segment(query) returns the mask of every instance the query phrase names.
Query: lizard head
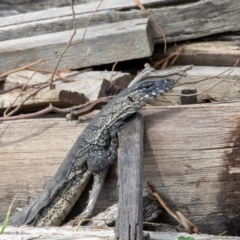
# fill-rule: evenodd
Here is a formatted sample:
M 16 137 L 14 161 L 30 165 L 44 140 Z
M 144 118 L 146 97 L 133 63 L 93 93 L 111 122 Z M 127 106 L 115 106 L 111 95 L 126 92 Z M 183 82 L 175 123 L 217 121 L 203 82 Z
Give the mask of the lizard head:
M 175 80 L 167 78 L 163 79 L 154 79 L 154 78 L 150 80 L 137 83 L 127 89 L 127 95 L 126 93 L 127 100 L 133 103 L 136 102 L 136 103 L 140 103 L 143 105 L 150 100 L 151 100 L 167 92 L 172 89 L 175 83 Z

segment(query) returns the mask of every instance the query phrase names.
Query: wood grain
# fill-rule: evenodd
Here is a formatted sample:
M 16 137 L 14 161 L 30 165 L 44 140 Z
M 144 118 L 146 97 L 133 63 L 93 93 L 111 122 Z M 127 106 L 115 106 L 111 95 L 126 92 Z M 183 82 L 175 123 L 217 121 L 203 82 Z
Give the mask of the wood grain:
M 28 99 L 23 106 L 23 109 L 31 109 L 31 111 L 35 111 L 41 107 L 47 106 L 51 103 L 56 106 L 62 107 L 72 105 L 80 105 L 81 103 L 65 101 L 61 98 L 62 91 L 69 91 L 69 100 L 73 99 L 74 94 L 84 94 L 89 101 L 93 101 L 99 98 L 107 95 L 111 95 L 111 92 L 106 90 L 112 85 L 109 81 L 112 74 L 111 72 L 103 71 L 93 71 L 81 73 L 82 72 L 72 71 L 74 72 L 69 71 L 69 73 L 62 73 L 61 76 L 69 79 L 73 81 L 69 82 L 58 81 L 54 82 L 55 89 L 51 90 L 47 87 L 42 89 L 36 94 Z M 41 74 L 41 73 L 28 70 L 24 70 L 8 75 L 4 83 L 2 90 L 4 90 L 18 86 L 19 84 L 23 86 L 25 84 L 29 81 L 29 85 L 40 84 L 47 82 L 50 77 L 50 74 Z M 20 102 L 28 96 L 36 88 L 29 88 L 22 92 L 20 96 L 21 88 L 20 88 L 4 94 L 0 94 L 0 111 L 10 105 L 11 102 L 13 107 L 17 106 Z M 127 86 L 131 80 L 131 77 L 129 73 L 113 72 L 113 76 L 112 79 L 113 83 L 123 88 Z M 75 100 L 82 100 L 79 96 Z
M 168 107 L 149 107 L 142 110 L 145 120 L 144 145 L 144 163 L 143 167 L 144 175 L 144 191 L 146 191 L 146 181 L 150 181 L 168 205 L 174 210 L 178 210 L 199 227 L 202 233 L 218 234 L 226 230 L 230 236 L 239 234 L 239 198 L 240 174 L 239 165 L 240 107 L 240 103 L 221 104 L 187 105 Z M 83 122 L 66 122 L 64 118 L 54 117 L 57 115 L 51 115 L 47 118 L 43 118 L 10 122 L 3 122 L 0 126 L 0 163 L 1 167 L 0 182 L 0 198 L 1 204 L 0 213 L 1 221 L 5 216 L 7 209 L 15 195 L 18 194 L 13 207 L 15 213 L 17 207 L 24 207 L 40 193 L 54 174 L 58 167 L 78 136 L 83 130 L 93 114 L 84 116 Z M 103 211 L 118 200 L 116 165 L 113 165 L 107 177 L 95 213 Z M 91 183 L 86 190 L 71 213 L 71 217 L 78 215 L 85 207 Z M 179 224 L 165 214 L 161 216 L 160 221 L 170 223 L 176 226 Z
M 117 218 L 115 230 L 116 235 L 115 238 L 117 240 L 125 239 L 126 240 L 137 240 L 143 238 L 143 216 L 142 212 L 143 206 L 143 159 L 143 130 L 144 126 L 143 121 L 143 117 L 138 113 L 130 117 L 122 128 L 118 135 L 119 137 L 118 164 L 118 185 L 119 197 Z
M 204 41 L 192 43 L 186 43 L 184 49 L 181 54 L 176 61 L 176 65 L 183 65 L 206 66 L 226 66 L 233 67 L 240 55 L 240 46 L 239 41 L 212 41 Z M 167 52 L 163 55 L 163 47 L 164 46 L 160 45 L 155 47 L 153 55 L 153 60 L 157 61 L 174 52 L 180 47 L 178 46 L 172 46 L 168 48 Z
M 168 42 L 174 42 L 202 37 L 224 32 L 232 32 L 240 30 L 239 21 L 240 11 L 240 7 L 237 1 L 222 0 L 214 1 L 199 1 L 155 0 L 142 0 L 141 3 L 146 6 L 148 10 L 152 15 L 157 23 L 161 26 L 166 36 Z M 49 33 L 70 30 L 73 28 L 71 7 L 64 7 L 59 9 L 54 8 L 52 9 L 15 16 L 2 18 L 0 22 L 0 41 L 5 41 L 11 39 L 27 37 Z M 105 0 L 101 5 L 91 22 L 92 27 L 94 25 L 110 23 L 139 18 L 146 17 L 137 7 L 133 1 L 124 0 L 120 1 L 110 0 Z M 89 17 L 96 8 L 99 3 L 97 1 L 89 3 L 75 6 L 76 17 L 76 21 L 79 28 L 84 28 Z M 156 32 L 153 22 L 152 28 L 155 43 L 163 43 L 162 35 Z
M 96 26 L 89 27 L 82 43 L 72 45 L 66 52 L 60 62 L 59 69 L 68 68 L 83 68 L 89 66 L 111 63 L 115 62 L 122 54 L 131 43 L 133 43 L 124 56 L 122 56 L 121 61 L 132 59 L 148 57 L 152 54 L 153 48 L 152 36 L 148 24 L 148 18 L 138 19 L 116 23 L 103 24 Z M 17 68 L 43 58 L 46 58 L 45 66 L 49 69 L 55 67 L 57 60 L 68 42 L 72 34 L 72 30 L 62 32 L 52 33 L 39 36 L 34 36 L 26 38 L 22 38 L 1 42 L 0 47 L 1 58 L 5 60 L 0 62 L 0 72 L 7 72 L 8 70 Z M 74 41 L 78 41 L 82 39 L 85 28 L 79 28 L 74 38 Z
M 178 81 L 178 82 L 171 92 L 165 95 L 171 100 L 171 102 L 167 99 L 159 97 L 156 101 L 150 103 L 153 105 L 158 106 L 170 106 L 174 104 L 180 104 L 180 100 L 181 94 L 184 89 L 195 89 L 199 95 L 197 95 L 197 103 L 216 102 L 224 102 L 239 101 L 240 97 L 240 76 L 240 67 L 235 68 L 231 74 L 230 70 L 233 68 L 224 67 L 202 66 L 194 66 L 191 70 L 187 72 L 187 77 L 181 77 L 180 81 L 178 76 L 170 76 Z M 182 66 L 175 66 L 167 70 L 172 70 Z M 162 70 L 159 71 L 163 74 Z M 206 90 L 206 92 L 202 92 Z

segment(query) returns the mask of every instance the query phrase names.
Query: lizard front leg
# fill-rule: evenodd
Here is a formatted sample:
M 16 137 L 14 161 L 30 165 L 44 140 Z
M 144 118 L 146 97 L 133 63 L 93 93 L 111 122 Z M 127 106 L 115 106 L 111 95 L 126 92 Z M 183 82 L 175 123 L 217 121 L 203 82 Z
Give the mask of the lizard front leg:
M 98 145 L 93 147 L 91 154 L 90 153 L 91 157 L 87 160 L 88 170 L 94 173 L 98 173 L 101 172 L 110 167 L 113 162 L 116 158 L 117 157 L 118 141 L 117 134 L 120 129 L 120 128 L 124 123 L 123 121 L 119 121 L 115 123 L 111 130 L 110 140 L 110 144 L 105 147 L 101 146 Z

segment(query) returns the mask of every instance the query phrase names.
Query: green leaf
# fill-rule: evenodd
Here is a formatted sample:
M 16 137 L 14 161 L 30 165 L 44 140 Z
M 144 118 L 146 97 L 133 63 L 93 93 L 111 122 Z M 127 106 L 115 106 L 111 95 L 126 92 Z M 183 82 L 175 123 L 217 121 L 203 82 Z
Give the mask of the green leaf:
M 180 236 L 176 239 L 181 240 L 195 240 L 195 238 L 193 237 L 188 237 Z
M 0 234 L 0 235 L 3 234 L 6 227 L 7 226 L 11 211 L 13 203 L 14 203 L 16 196 L 15 196 L 12 202 L 9 207 L 4 221 L 3 224 Z

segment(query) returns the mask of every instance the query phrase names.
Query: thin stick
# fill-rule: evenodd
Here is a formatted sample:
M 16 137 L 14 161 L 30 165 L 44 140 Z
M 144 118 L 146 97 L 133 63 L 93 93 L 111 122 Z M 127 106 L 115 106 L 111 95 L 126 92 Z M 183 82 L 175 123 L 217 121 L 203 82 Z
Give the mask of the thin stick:
M 13 103 L 10 104 L 9 107 L 5 108 L 7 109 L 5 110 L 3 115 L 6 116 L 11 116 L 14 112 L 15 114 L 14 110 L 11 112 L 7 114 L 8 111 L 14 104 L 26 89 L 26 87 L 29 82 L 37 72 L 38 71 L 35 71 L 24 85 L 23 85 L 21 90 L 19 94 L 15 99 L 13 102 Z M 42 69 L 40 68 L 45 64 L 45 60 L 44 62 L 42 62 L 38 69 Z
M 39 60 L 35 62 L 29 64 L 19 68 L 17 68 L 7 72 L 0 75 L 0 78 L 8 76 L 8 75 L 19 71 L 24 70 L 30 67 L 38 64 L 42 62 L 45 62 L 46 60 L 47 59 L 42 59 L 40 60 Z
M 74 4 L 74 0 L 72 0 L 71 3 L 71 7 L 73 19 L 73 23 L 74 29 L 72 34 L 67 44 L 62 52 L 59 57 L 56 64 L 54 69 L 50 78 L 51 85 L 53 84 L 53 80 L 55 73 L 56 72 L 60 62 L 63 56 L 67 50 L 71 45 L 73 39 L 76 33 L 76 21 L 75 17 Z
M 13 109 L 10 113 L 7 114 L 7 116 L 10 116 L 17 112 L 28 99 L 33 96 L 42 89 L 46 87 L 50 86 L 50 83 L 46 84 L 45 84 L 40 87 L 36 89 L 32 92 L 19 103 L 17 107 Z
M 166 36 L 161 26 L 160 27 L 160 23 L 159 25 L 150 13 L 149 16 L 150 14 L 150 20 L 153 24 L 156 31 L 159 35 L 163 37 L 164 45 L 164 53 L 166 52 L 167 48 L 167 43 Z
M 108 96 L 106 97 L 100 98 L 96 100 L 82 104 L 78 106 L 75 106 L 67 108 L 63 108 L 63 109 L 55 107 L 51 104 L 47 107 L 46 108 L 36 112 L 32 113 L 22 114 L 14 116 L 8 116 L 0 117 L 1 122 L 5 121 L 9 121 L 21 119 L 27 119 L 41 116 L 51 112 L 68 114 L 72 115 L 66 118 L 72 120 L 75 118 L 77 119 L 78 116 L 83 115 L 83 112 L 88 113 L 98 109 L 98 107 L 109 102 L 113 97 L 114 96 Z M 49 82 L 47 86 L 51 85 L 50 84 Z
M 174 86 L 177 87 L 184 85 L 193 84 L 194 84 L 202 82 L 206 80 L 212 79 L 213 78 L 217 78 L 224 74 L 225 73 L 229 71 L 231 71 L 232 68 L 230 68 L 214 76 L 206 77 L 203 79 L 192 82 L 187 82 L 176 85 Z
M 84 41 L 87 30 L 90 23 L 90 22 L 94 16 L 96 12 L 99 8 L 101 5 L 103 1 L 104 0 L 101 0 L 98 5 L 89 18 L 85 27 L 85 29 L 81 40 L 76 41 L 71 44 L 74 45 L 72 44 L 82 43 Z
M 158 61 L 154 63 L 153 68 L 158 69 L 161 64 L 169 60 L 170 60 L 173 56 L 174 58 L 170 65 L 172 65 L 176 60 L 179 56 L 183 50 L 185 46 L 186 45 L 182 45 L 182 46 L 177 49 L 177 50 L 166 57 L 165 58 Z
M 82 105 L 69 108 L 62 109 L 52 106 L 52 104 L 48 104 L 50 105 L 44 109 L 41 110 L 33 113 L 23 114 L 18 115 L 14 116 L 10 116 L 0 117 L 0 121 L 9 121 L 23 119 L 27 119 L 41 116 L 51 112 L 62 113 L 68 113 L 74 110 L 78 109 L 83 108 L 89 105 L 91 103 L 85 103 L 87 104 L 82 104 Z
M 112 67 L 112 69 L 110 77 L 109 82 L 112 82 L 113 73 L 117 64 L 126 53 L 131 47 L 133 45 L 134 41 L 133 40 L 121 54 L 116 61 Z
M 208 91 L 222 82 L 233 72 L 239 61 L 239 58 L 234 65 L 230 70 L 230 71 L 226 76 L 216 83 L 200 92 L 201 93 L 191 94 L 165 94 L 168 96 L 195 96 L 200 95 Z
M 140 1 L 141 0 L 133 0 L 133 1 L 141 10 L 144 14 L 148 14 L 151 22 L 152 22 L 156 31 L 159 35 L 163 37 L 164 43 L 164 54 L 166 51 L 167 47 L 167 43 L 165 34 L 163 30 L 159 24 L 157 23 L 153 17 L 146 9 Z
M 161 205 L 169 214 L 170 215 L 177 221 L 184 226 L 185 229 L 190 233 L 197 233 L 198 231 L 198 227 L 187 219 L 178 211 L 176 211 L 176 213 L 173 212 L 162 199 L 158 193 L 155 190 L 153 186 L 150 182 L 147 182 L 147 186 L 148 190 L 157 200 Z
M 94 11 L 89 18 L 85 27 L 85 29 L 81 40 L 73 42 L 73 39 L 76 34 L 77 30 L 76 20 L 75 15 L 74 4 L 74 0 L 71 1 L 71 6 L 73 18 L 73 22 L 74 30 L 68 42 L 63 51 L 60 55 L 55 66 L 54 71 L 53 70 L 50 80 L 52 86 L 52 83 L 53 79 L 55 72 L 56 72 L 60 62 L 63 56 L 69 47 L 73 45 L 78 43 L 82 43 L 84 41 L 87 30 L 91 20 L 100 6 L 102 4 L 103 0 L 101 0 L 97 7 Z

